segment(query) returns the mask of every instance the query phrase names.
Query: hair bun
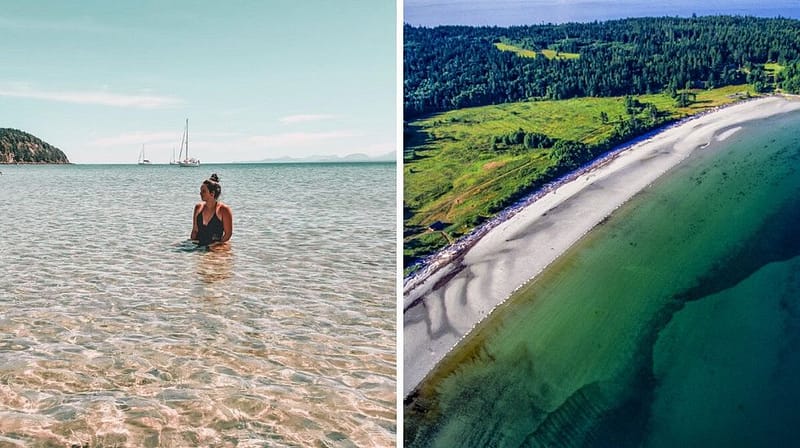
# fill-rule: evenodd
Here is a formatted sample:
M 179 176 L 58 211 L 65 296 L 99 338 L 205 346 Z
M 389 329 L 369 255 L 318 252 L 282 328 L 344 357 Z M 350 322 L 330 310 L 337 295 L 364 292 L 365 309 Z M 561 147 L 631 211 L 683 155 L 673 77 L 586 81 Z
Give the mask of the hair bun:
M 216 173 L 213 173 L 210 177 L 209 179 L 215 182 L 219 182 L 219 179 Z

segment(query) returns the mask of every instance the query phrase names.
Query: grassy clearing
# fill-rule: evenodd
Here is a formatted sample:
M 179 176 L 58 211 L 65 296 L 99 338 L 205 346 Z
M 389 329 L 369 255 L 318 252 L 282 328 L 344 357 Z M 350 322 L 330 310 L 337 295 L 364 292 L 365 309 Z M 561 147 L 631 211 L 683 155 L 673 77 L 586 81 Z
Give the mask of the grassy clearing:
M 546 49 L 539 52 L 525 49 L 505 43 L 498 42 L 494 44 L 497 49 L 501 51 L 509 51 L 514 53 L 521 57 L 530 58 L 535 58 L 540 54 L 549 59 L 576 59 L 580 57 L 580 55 L 575 53 L 558 52 L 554 50 Z
M 511 45 L 499 42 L 494 44 L 497 49 L 501 51 L 509 51 L 514 53 L 521 57 L 530 58 L 536 58 L 538 54 L 534 51 L 524 49 Z
M 496 137 L 520 130 L 545 134 L 552 138 L 577 141 L 590 145 L 596 144 L 610 136 L 619 120 L 626 116 L 625 98 L 583 98 L 558 101 L 532 101 L 463 109 L 437 114 L 408 123 L 405 130 L 404 159 L 404 252 L 406 264 L 439 248 L 469 231 L 492 214 L 493 206 L 521 190 L 527 190 L 547 179 L 558 161 L 550 157 L 551 149 L 527 149 L 522 145 L 496 144 Z M 638 101 L 655 105 L 666 120 L 674 120 L 755 95 L 749 84 L 709 90 L 694 90 L 697 99 L 688 107 L 678 108 L 674 99 L 664 94 L 637 96 Z M 426 228 L 437 221 L 444 223 L 444 231 L 432 232 Z M 606 123 L 601 118 L 601 112 L 609 118 Z
M 779 73 L 785 69 L 785 66 L 782 65 L 777 63 L 768 63 L 764 64 L 764 70 L 768 73 L 775 74 Z
M 558 52 L 550 49 L 546 49 L 541 51 L 542 54 L 549 59 L 577 59 L 581 56 L 579 54 L 575 53 Z

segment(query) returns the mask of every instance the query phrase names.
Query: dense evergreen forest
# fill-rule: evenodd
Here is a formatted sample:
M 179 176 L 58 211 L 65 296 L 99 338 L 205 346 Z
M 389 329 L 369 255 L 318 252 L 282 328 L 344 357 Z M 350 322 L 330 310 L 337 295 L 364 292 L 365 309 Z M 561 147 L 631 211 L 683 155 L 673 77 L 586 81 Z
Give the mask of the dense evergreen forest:
M 483 27 L 447 26 L 432 28 L 404 26 L 404 104 L 405 120 L 434 112 L 532 99 L 563 99 L 588 96 L 603 97 L 678 91 L 689 88 L 709 88 L 746 83 L 753 84 L 757 92 L 776 87 L 790 93 L 800 93 L 800 21 L 780 18 L 770 19 L 734 16 L 710 16 L 687 18 L 638 18 L 603 22 L 507 27 Z M 572 58 L 522 57 L 512 51 L 499 51 L 497 43 L 512 45 L 524 50 L 540 51 L 545 49 L 578 55 Z M 764 63 L 778 63 L 781 70 L 765 71 Z
M 28 133 L 16 129 L 4 128 L 0 128 L 0 163 L 54 163 L 59 164 L 70 163 L 66 155 L 59 149 Z

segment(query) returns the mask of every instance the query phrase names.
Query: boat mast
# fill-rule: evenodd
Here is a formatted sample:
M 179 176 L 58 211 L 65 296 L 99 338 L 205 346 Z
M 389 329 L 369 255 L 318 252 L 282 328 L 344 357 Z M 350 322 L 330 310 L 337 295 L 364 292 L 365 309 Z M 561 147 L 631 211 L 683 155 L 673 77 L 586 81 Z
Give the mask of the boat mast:
M 180 144 L 180 148 L 178 156 L 178 159 L 175 161 L 178 162 L 184 160 L 184 150 L 187 136 L 186 135 L 186 130 L 185 128 L 183 135 L 182 133 L 182 138 Z M 187 157 L 188 159 L 188 155 L 187 153 Z

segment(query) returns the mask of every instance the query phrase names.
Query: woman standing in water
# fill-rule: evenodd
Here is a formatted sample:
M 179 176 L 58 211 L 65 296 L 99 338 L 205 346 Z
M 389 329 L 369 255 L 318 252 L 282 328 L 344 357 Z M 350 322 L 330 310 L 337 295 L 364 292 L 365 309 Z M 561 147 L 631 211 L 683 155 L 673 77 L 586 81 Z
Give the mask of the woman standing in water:
M 225 243 L 231 238 L 233 230 L 233 219 L 230 207 L 217 200 L 221 193 L 221 187 L 217 174 L 212 174 L 209 179 L 202 182 L 200 189 L 201 202 L 195 205 L 193 217 L 193 226 L 190 239 L 196 240 L 199 245 L 211 247 Z

